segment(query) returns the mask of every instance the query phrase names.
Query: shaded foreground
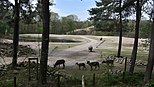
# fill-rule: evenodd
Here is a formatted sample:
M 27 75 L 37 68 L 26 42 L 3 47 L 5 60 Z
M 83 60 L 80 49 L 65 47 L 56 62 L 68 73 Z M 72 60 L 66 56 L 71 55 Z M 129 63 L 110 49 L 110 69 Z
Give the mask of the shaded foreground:
M 17 69 L 12 71 L 13 70 L 9 69 L 9 65 L 7 66 L 8 68 L 6 68 L 2 67 L 0 74 L 0 87 L 13 87 L 14 84 L 13 79 L 15 76 L 17 81 L 16 80 L 17 87 L 59 87 L 60 84 L 60 87 L 80 87 L 82 86 L 81 81 L 82 83 L 82 78 L 81 78 L 84 74 L 84 79 L 85 87 L 91 87 L 95 85 L 97 87 L 135 87 L 139 87 L 141 86 L 144 74 L 143 70 L 144 70 L 145 67 L 137 66 L 138 70 L 133 74 L 130 74 L 126 72 L 125 78 L 123 78 L 123 67 L 122 67 L 118 64 L 115 65 L 117 66 L 112 66 L 104 64 L 100 64 L 100 69 L 94 69 L 91 71 L 89 66 L 86 63 L 86 69 L 83 69 L 79 70 L 77 65 L 75 66 L 68 66 L 64 69 L 63 70 L 61 66 L 60 70 L 59 68 L 54 69 L 53 67 L 48 67 L 47 77 L 48 81 L 48 84 L 44 86 L 41 85 L 37 79 L 36 69 L 36 64 L 34 61 L 30 63 L 30 69 L 31 73 L 30 77 L 31 79 L 29 80 L 29 68 L 28 62 L 24 62 L 18 63 L 18 65 Z M 150 84 L 149 82 L 148 85 L 153 85 L 154 79 L 152 79 Z M 153 87 L 151 86 L 146 86 L 149 87 Z

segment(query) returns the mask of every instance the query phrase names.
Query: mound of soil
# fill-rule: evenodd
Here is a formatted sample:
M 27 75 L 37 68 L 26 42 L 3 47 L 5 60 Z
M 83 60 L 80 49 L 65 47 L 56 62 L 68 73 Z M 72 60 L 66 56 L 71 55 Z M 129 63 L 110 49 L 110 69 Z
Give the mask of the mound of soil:
M 0 55 L 3 56 L 8 57 L 12 57 L 13 53 L 13 44 L 11 43 L 6 43 L 0 42 Z M 26 46 L 22 45 L 19 45 L 18 52 L 18 56 L 21 57 L 19 56 L 30 55 L 36 55 L 36 51 L 29 46 L 30 45 L 24 45 Z

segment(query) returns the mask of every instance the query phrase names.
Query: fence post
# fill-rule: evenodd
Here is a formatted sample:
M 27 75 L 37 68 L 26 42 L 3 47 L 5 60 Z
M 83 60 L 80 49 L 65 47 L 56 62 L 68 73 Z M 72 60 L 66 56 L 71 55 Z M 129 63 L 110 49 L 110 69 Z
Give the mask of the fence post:
M 29 82 L 31 80 L 30 71 L 30 59 L 28 59 L 28 66 L 29 78 Z
M 95 72 L 93 75 L 93 82 L 92 86 L 95 87 Z
M 57 87 L 60 87 L 60 75 L 58 73 L 58 77 L 57 80 L 58 78 Z
M 14 77 L 14 87 L 16 87 L 16 77 Z
M 84 80 L 84 75 L 82 75 L 82 87 L 85 87 Z
M 36 76 L 37 74 L 37 81 L 38 79 L 38 58 L 36 59 L 37 61 L 37 68 L 36 71 L 37 69 L 36 73 L 37 72 Z
M 37 64 L 36 62 L 36 80 L 38 80 L 38 58 L 28 58 L 28 65 L 29 65 L 28 69 L 29 75 L 29 81 L 31 80 L 31 76 L 30 67 L 31 69 L 30 64 L 31 60 L 36 60 Z
M 123 74 L 123 81 L 125 79 L 125 75 L 127 66 L 127 56 L 125 59 L 124 71 Z

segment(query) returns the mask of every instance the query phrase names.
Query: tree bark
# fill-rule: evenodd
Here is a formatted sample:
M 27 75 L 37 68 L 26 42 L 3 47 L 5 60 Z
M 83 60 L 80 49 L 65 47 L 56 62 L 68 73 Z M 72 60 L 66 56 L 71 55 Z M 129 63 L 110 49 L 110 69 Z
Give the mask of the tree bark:
M 136 22 L 135 35 L 134 43 L 131 57 L 131 63 L 129 71 L 131 74 L 132 72 L 133 74 L 134 70 L 136 59 L 138 46 L 138 42 L 139 32 L 139 26 L 141 15 L 141 11 L 140 0 L 137 0 L 136 13 Z
M 122 16 L 121 11 L 122 13 L 121 4 L 122 0 L 120 0 L 119 3 L 119 12 L 120 20 L 119 24 L 120 28 L 119 26 L 120 31 L 119 38 L 119 43 L 117 56 L 118 57 L 122 56 L 121 55 L 122 42 Z
M 49 0 L 41 0 L 42 6 L 42 14 L 43 26 L 42 41 L 41 57 L 40 62 L 40 80 L 42 84 L 46 84 L 47 83 L 47 79 L 46 75 L 47 73 L 47 69 L 48 55 L 49 40 L 49 17 L 50 19 L 49 10 Z
M 151 35 L 150 48 L 148 58 L 148 62 L 145 73 L 142 87 L 144 87 L 147 82 L 151 79 L 152 71 L 153 71 L 154 59 L 154 19 L 153 17 L 152 30 Z
M 15 9 L 14 13 L 15 11 L 14 24 L 14 28 L 13 41 L 13 55 L 12 64 L 12 68 L 15 68 L 17 64 L 17 58 L 18 48 L 19 34 L 19 1 L 17 0 L 15 0 L 15 6 L 14 11 Z

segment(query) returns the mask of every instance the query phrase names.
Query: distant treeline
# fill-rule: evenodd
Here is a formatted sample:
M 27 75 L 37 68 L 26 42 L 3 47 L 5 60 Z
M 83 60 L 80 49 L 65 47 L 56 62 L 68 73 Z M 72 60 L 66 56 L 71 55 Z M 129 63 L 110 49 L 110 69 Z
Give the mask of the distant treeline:
M 50 17 L 50 33 L 53 34 L 66 34 L 66 32 L 73 31 L 76 29 L 80 29 L 85 28 L 91 26 L 95 26 L 93 30 L 94 33 L 92 34 L 97 35 L 106 35 L 111 36 L 119 35 L 119 30 L 115 20 L 107 20 L 106 22 L 102 22 L 96 25 L 95 24 L 93 21 L 85 20 L 87 21 L 80 21 L 76 15 L 69 15 L 65 17 L 60 17 L 58 14 L 58 13 L 51 12 Z M 20 19 L 19 30 L 21 34 L 33 34 L 37 33 L 41 34 L 42 32 L 42 21 L 40 17 L 38 16 L 36 21 L 36 17 L 35 17 L 29 21 L 29 19 Z M 1 25 L 0 26 L 0 36 L 11 34 L 13 33 L 13 19 L 6 17 L 5 21 L 4 18 L 0 20 Z M 134 37 L 135 21 L 133 20 L 124 20 L 123 23 L 123 32 L 124 36 L 130 37 Z M 145 38 L 149 37 L 150 36 L 151 28 L 151 21 L 149 20 L 141 20 L 140 27 L 140 37 Z
M 80 21 L 76 15 L 69 15 L 65 17 L 59 17 L 58 13 L 51 12 L 50 19 L 50 33 L 55 34 L 66 34 L 66 32 L 72 31 L 76 29 L 79 29 L 88 27 L 92 25 L 92 22 L 88 21 L 89 20 L 84 21 Z M 20 22 L 20 33 L 42 33 L 42 22 L 40 18 L 39 21 L 38 21 L 34 23 L 28 24 L 27 22 L 27 24 L 23 22 Z
M 112 22 L 115 20 L 111 20 L 111 22 L 102 23 L 101 25 L 96 27 L 95 30 L 95 35 L 99 35 L 114 36 L 119 36 L 119 31 L 118 24 Z M 149 38 L 151 33 L 151 25 L 152 27 L 151 22 L 152 24 L 151 20 L 141 20 L 140 24 L 140 28 L 139 37 L 142 38 Z M 135 31 L 134 33 L 135 29 L 135 20 L 126 20 L 128 21 L 123 21 L 123 29 L 122 27 L 123 32 L 123 36 L 130 37 L 134 37 L 135 35 Z
M 66 32 L 72 31 L 76 29 L 86 28 L 87 27 L 92 26 L 92 22 L 88 21 L 81 21 L 72 19 L 68 19 L 70 18 L 70 16 L 74 17 L 74 15 L 69 15 L 69 16 L 56 19 L 49 19 L 51 20 L 50 23 L 50 33 L 53 34 L 66 34 Z M 21 21 L 20 22 L 20 33 L 23 34 L 33 34 L 37 33 L 41 34 L 42 32 L 42 23 L 43 22 L 39 21 L 35 23 L 27 24 Z M 119 34 L 118 28 L 115 30 L 113 30 L 113 26 L 109 25 L 104 25 L 106 26 L 102 26 L 99 28 L 94 28 L 94 35 L 101 35 L 114 36 Z M 140 37 L 145 38 L 149 37 L 150 36 L 151 28 L 151 21 L 147 20 L 142 20 L 140 26 Z M 124 36 L 130 37 L 134 37 L 135 21 L 131 20 L 130 20 L 124 25 L 123 32 Z M 0 21 L 1 25 L 0 26 L 0 30 L 1 36 L 5 34 L 7 35 L 8 34 L 12 34 L 13 30 L 13 26 L 9 26 L 6 22 L 2 21 Z M 108 28 L 106 31 L 105 28 Z

